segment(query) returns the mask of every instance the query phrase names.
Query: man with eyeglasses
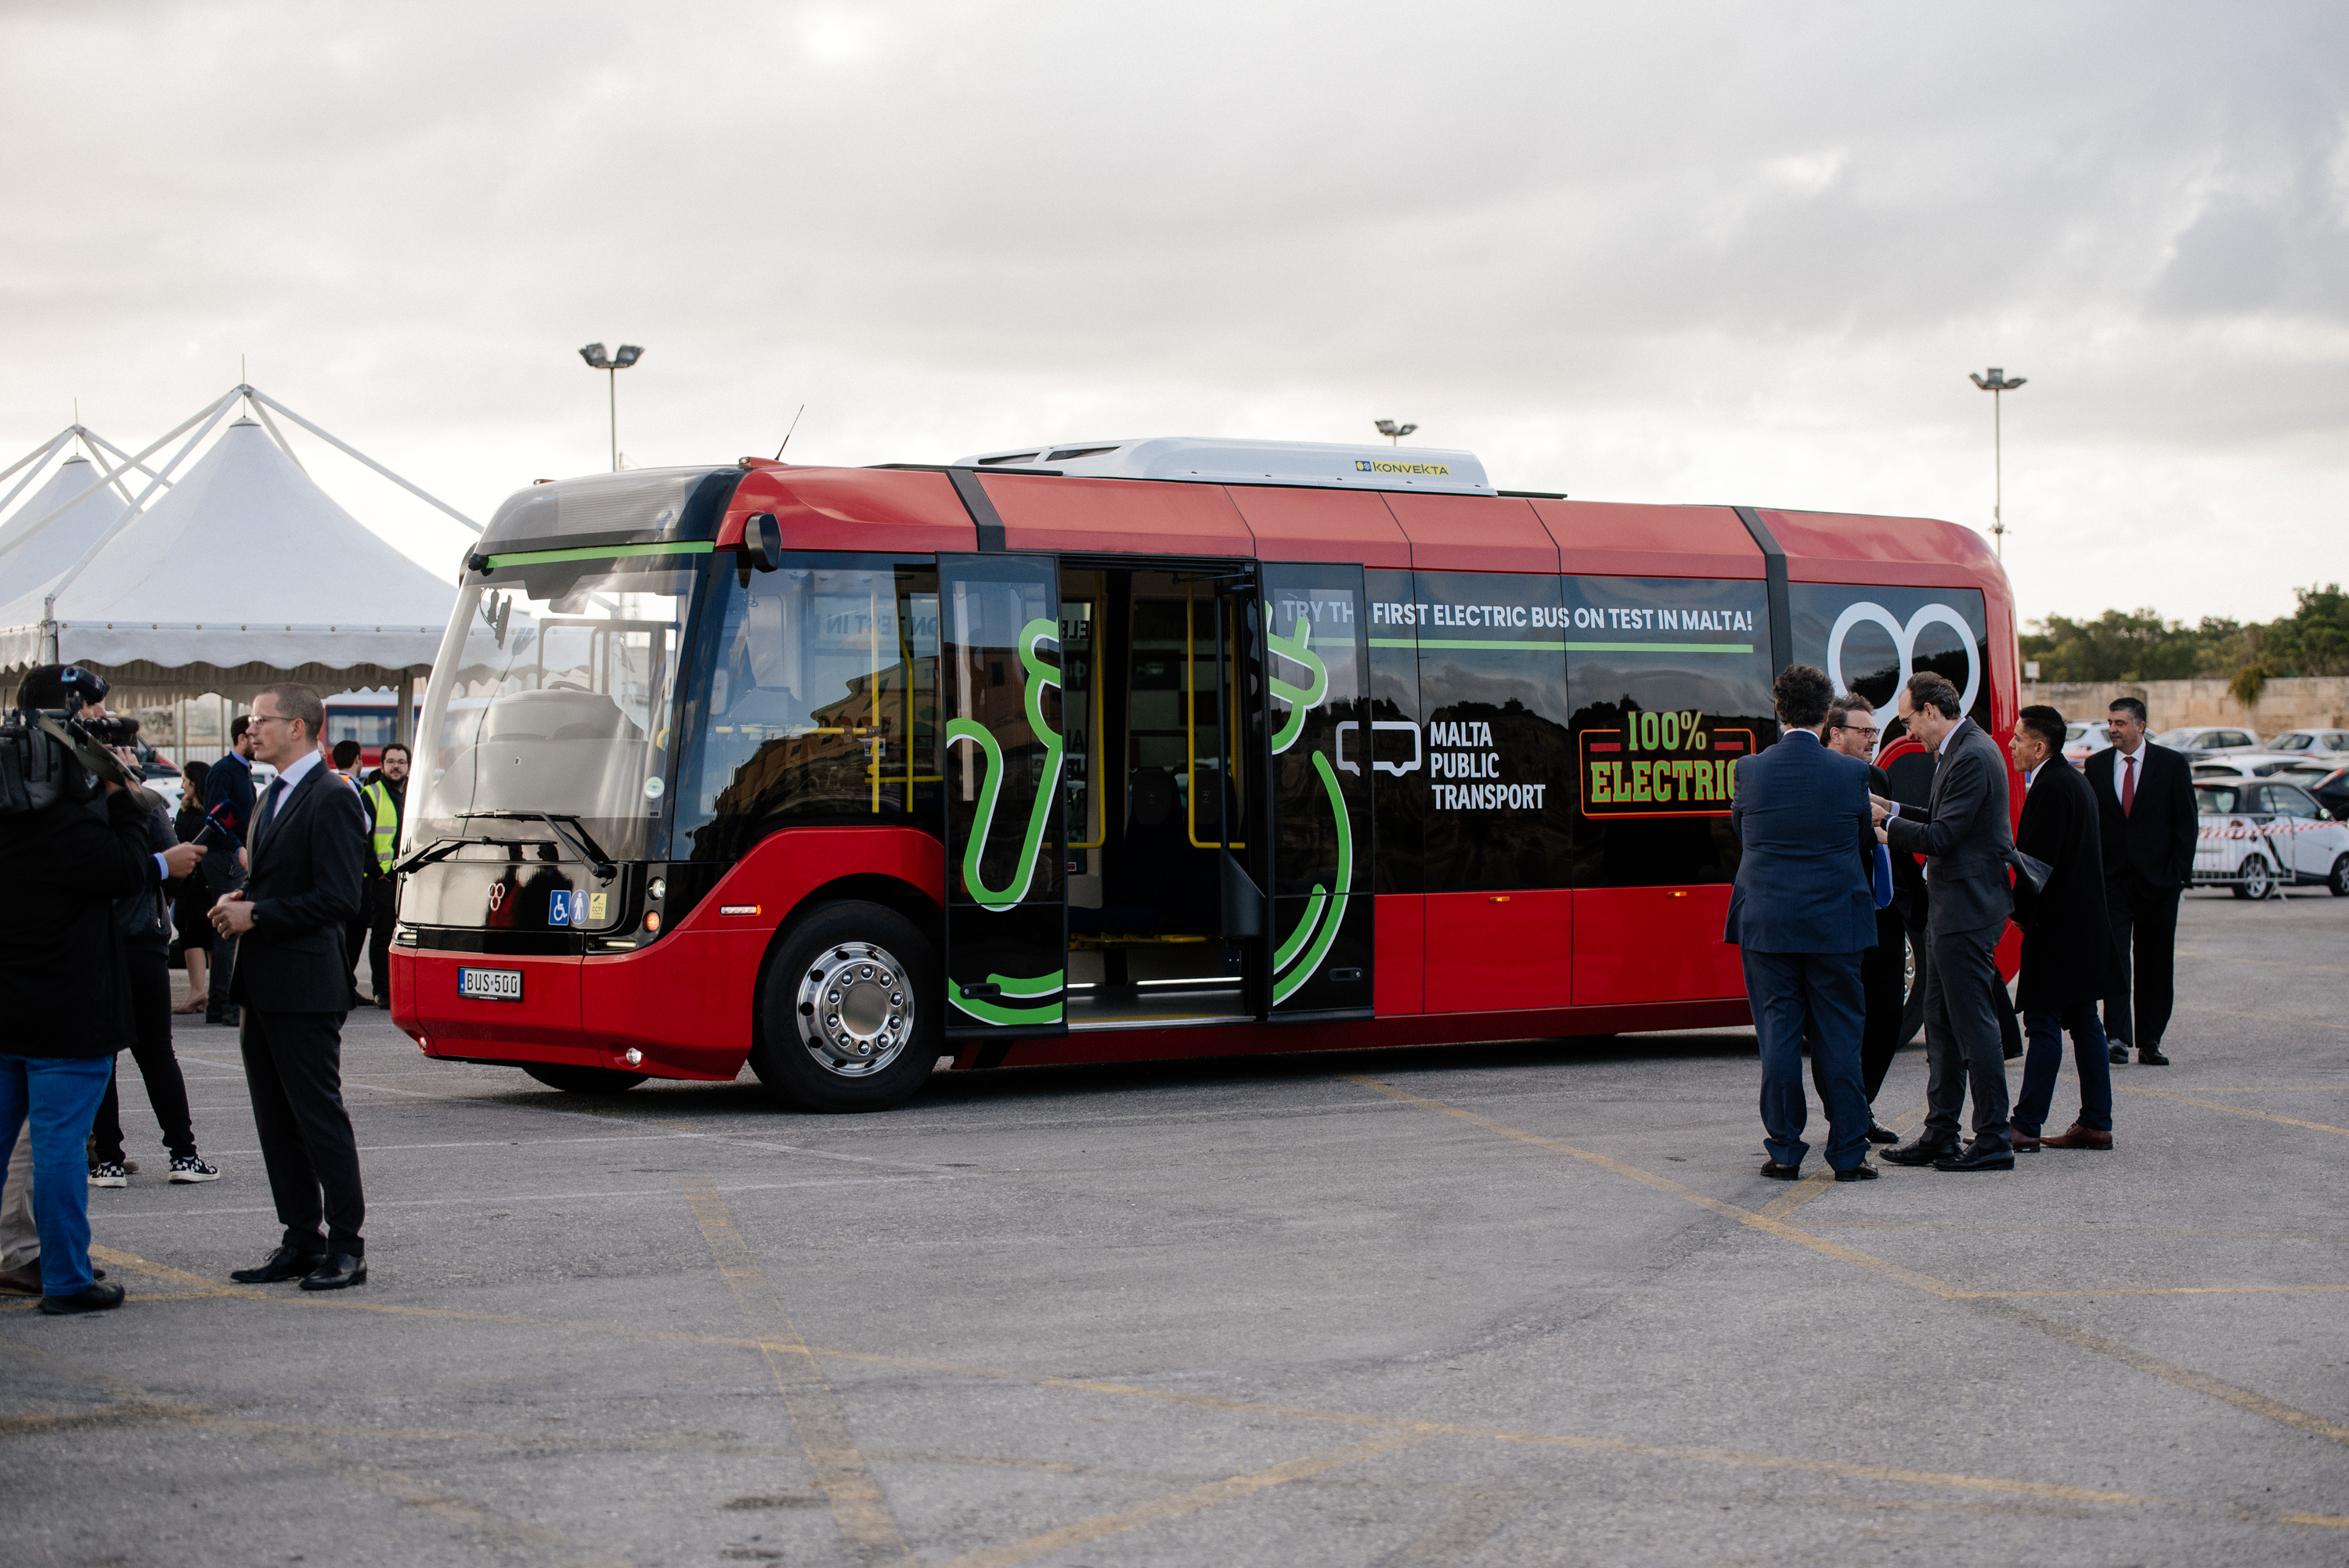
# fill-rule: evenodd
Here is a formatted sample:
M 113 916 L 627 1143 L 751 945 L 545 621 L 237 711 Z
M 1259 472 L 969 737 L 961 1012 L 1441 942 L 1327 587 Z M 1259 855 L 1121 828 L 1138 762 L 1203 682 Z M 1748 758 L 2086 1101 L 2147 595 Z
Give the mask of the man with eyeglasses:
M 1863 954 L 1861 974 L 1865 1008 L 1861 1056 L 1862 1087 L 1872 1109 L 1867 1136 L 1872 1144 L 1897 1144 L 1899 1136 L 1873 1118 L 1872 1105 L 1898 1050 L 1905 1000 L 1906 944 L 1919 871 L 1913 855 L 1888 855 L 1893 901 L 1876 912 L 1877 944 Z M 1872 794 L 1890 796 L 1890 779 L 1873 760 L 1881 731 L 1868 699 L 1847 693 L 1835 698 L 1829 707 L 1825 738 L 1829 749 L 1868 763 Z
M 360 863 L 365 849 L 357 795 L 328 769 L 316 739 L 326 714 L 317 692 L 304 685 L 281 682 L 258 693 L 250 717 L 255 756 L 280 770 L 256 809 L 248 841 L 248 883 L 215 904 L 210 919 L 222 934 L 239 938 L 231 993 L 243 1011 L 240 1044 L 261 1147 L 283 1235 L 280 1245 L 257 1267 L 231 1272 L 242 1284 L 299 1279 L 305 1290 L 338 1289 L 365 1283 L 364 1201 L 354 1133 L 340 1089 L 340 1031 L 351 1002 L 343 931 L 360 906 Z

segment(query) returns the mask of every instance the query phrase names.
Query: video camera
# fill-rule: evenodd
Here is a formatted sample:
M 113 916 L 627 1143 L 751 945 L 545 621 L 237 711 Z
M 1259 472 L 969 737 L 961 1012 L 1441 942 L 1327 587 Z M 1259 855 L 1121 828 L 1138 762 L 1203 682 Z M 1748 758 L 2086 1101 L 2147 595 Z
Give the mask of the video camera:
M 62 800 L 87 801 L 97 797 L 107 781 L 129 790 L 142 810 L 152 811 L 164 803 L 122 764 L 109 748 L 133 744 L 140 727 L 136 719 L 82 712 L 103 700 L 109 685 L 95 672 L 70 666 L 61 673 L 65 701 L 60 708 L 16 707 L 0 715 L 0 814 L 37 811 Z

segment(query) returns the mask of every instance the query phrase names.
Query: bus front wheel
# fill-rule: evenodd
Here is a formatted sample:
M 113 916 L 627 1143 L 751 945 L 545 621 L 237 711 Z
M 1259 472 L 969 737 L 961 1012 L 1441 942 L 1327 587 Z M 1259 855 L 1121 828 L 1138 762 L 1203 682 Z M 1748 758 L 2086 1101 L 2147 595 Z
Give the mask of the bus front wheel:
M 911 921 L 882 904 L 845 900 L 811 912 L 786 933 L 761 981 L 758 1036 L 749 1061 L 764 1086 L 777 1097 L 800 1109 L 822 1112 L 879 1111 L 901 1103 L 921 1088 L 943 1054 L 942 1026 L 933 999 L 943 994 L 943 978 L 932 944 Z

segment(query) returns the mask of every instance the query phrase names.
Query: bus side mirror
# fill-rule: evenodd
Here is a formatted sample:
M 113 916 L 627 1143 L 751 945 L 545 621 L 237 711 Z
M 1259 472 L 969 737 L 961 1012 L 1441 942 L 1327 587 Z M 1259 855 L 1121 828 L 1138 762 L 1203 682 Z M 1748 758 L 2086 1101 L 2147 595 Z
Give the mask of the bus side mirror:
M 745 522 L 742 542 L 743 551 L 750 562 L 762 573 L 771 573 L 779 569 L 781 563 L 781 556 L 779 524 L 772 513 L 751 514 Z

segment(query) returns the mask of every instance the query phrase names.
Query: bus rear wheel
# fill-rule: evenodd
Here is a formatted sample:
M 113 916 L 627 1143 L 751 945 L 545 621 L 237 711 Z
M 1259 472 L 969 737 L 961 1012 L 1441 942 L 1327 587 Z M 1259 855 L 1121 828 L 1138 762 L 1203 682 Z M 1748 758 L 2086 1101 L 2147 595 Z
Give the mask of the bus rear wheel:
M 942 994 L 943 982 L 933 945 L 913 923 L 885 905 L 845 900 L 811 912 L 787 931 L 761 981 L 758 1035 L 749 1062 L 767 1089 L 798 1109 L 827 1113 L 884 1110 L 901 1103 L 920 1089 L 943 1053 L 941 1021 L 932 999 Z
M 523 1064 L 523 1070 L 537 1081 L 561 1091 L 576 1094 L 601 1094 L 624 1092 L 645 1081 L 647 1075 L 622 1070 L 559 1064 Z

